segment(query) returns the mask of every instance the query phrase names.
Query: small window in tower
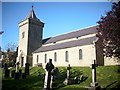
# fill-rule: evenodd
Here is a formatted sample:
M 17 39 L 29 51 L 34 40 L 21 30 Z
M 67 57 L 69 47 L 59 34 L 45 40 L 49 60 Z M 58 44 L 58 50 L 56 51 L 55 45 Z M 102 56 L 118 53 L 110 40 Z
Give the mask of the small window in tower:
M 25 32 L 22 32 L 22 38 L 26 37 L 25 36 Z

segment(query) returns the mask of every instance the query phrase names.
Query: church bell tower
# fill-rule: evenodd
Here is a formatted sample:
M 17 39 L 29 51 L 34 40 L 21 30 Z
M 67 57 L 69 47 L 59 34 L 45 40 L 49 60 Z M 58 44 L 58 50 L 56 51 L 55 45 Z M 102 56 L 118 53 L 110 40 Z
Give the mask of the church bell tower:
M 19 65 L 24 67 L 25 65 L 25 63 L 30 63 L 28 64 L 32 65 L 32 52 L 33 52 L 37 49 L 42 45 L 42 35 L 43 31 L 44 23 L 42 22 L 37 18 L 33 9 L 33 5 L 32 8 L 32 9 L 24 20 L 19 23 L 19 30 L 20 28 L 19 35 L 19 40 L 18 53 L 17 62 L 18 62 L 21 64 Z

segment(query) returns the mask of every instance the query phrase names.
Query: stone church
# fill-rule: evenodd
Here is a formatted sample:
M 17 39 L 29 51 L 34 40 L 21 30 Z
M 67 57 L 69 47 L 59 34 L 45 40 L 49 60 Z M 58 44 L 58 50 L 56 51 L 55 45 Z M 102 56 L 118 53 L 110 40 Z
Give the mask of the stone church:
M 39 20 L 36 16 L 34 11 L 32 7 L 32 9 L 25 19 L 19 23 L 19 29 L 20 27 L 19 36 L 19 42 L 18 53 L 17 62 L 19 62 L 21 67 L 22 66 L 24 67 L 26 62 L 27 62 L 32 66 L 42 66 L 44 67 L 49 60 L 50 59 L 52 59 L 53 64 L 56 66 L 68 66 L 69 63 L 72 66 L 90 66 L 93 62 L 93 60 L 96 60 L 97 64 L 101 66 L 104 65 L 115 65 L 119 63 L 117 62 L 112 59 L 104 57 L 103 54 L 102 48 L 101 48 L 97 45 L 101 43 L 97 37 L 96 38 L 97 29 L 98 25 L 82 29 L 77 31 L 71 32 L 53 37 L 44 39 L 42 39 L 43 33 L 44 23 Z

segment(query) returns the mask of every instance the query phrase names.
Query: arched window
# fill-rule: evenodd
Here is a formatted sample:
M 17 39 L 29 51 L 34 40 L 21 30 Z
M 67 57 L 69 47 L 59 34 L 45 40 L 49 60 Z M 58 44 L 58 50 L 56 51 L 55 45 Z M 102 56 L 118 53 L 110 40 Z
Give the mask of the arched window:
M 38 64 L 39 56 L 39 55 L 37 55 L 37 62 Z
M 79 60 L 81 60 L 83 56 L 82 53 L 82 49 L 80 49 L 79 52 Z
M 54 60 L 56 63 L 57 59 L 57 53 L 55 51 L 54 56 Z
M 45 54 L 45 64 L 47 61 L 47 54 Z
M 65 61 L 68 62 L 68 51 L 66 51 L 65 54 Z

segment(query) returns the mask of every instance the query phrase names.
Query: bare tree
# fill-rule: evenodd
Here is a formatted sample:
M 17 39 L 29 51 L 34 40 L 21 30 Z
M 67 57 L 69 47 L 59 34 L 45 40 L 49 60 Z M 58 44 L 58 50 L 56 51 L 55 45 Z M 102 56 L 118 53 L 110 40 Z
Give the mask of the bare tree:
M 6 50 L 7 52 L 8 50 L 8 49 L 12 52 L 16 50 L 17 46 L 15 43 L 10 42 L 10 43 L 7 44 L 5 48 Z

